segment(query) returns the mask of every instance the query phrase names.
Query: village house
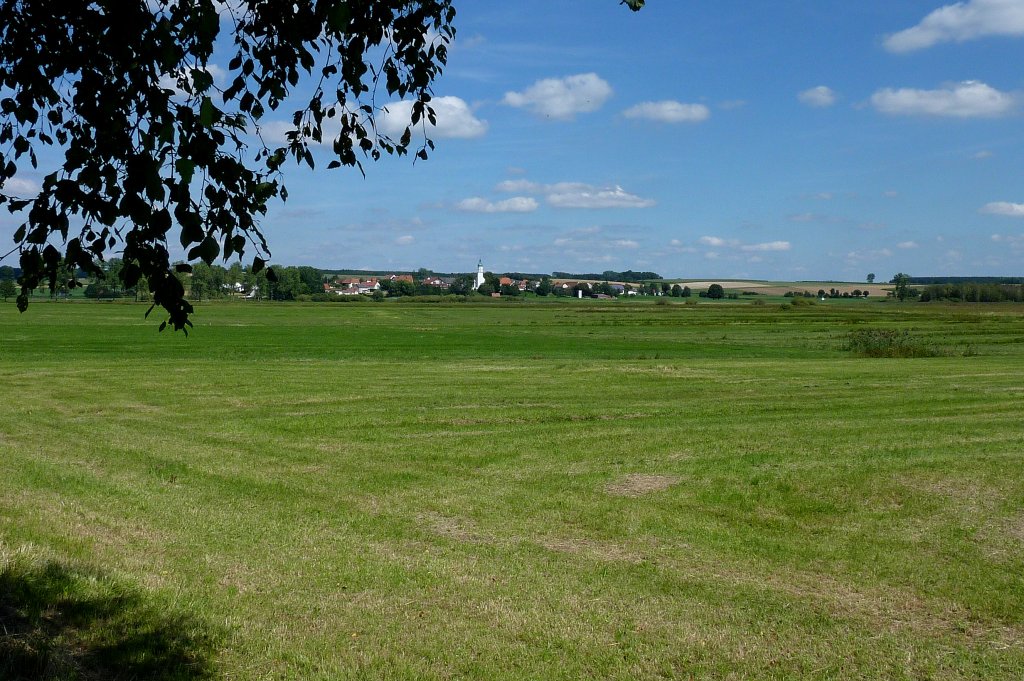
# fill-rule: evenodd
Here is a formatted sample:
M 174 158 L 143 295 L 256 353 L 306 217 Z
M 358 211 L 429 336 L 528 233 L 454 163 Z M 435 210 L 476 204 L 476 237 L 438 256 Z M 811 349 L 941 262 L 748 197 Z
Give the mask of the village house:
M 450 288 L 450 283 L 436 276 L 426 276 L 421 282 L 423 286 L 434 287 L 442 289 L 446 289 Z
M 324 283 L 324 292 L 337 295 L 351 295 L 370 294 L 374 291 L 380 289 L 379 279 L 373 278 L 365 279 L 357 278 L 338 278 L 332 283 Z

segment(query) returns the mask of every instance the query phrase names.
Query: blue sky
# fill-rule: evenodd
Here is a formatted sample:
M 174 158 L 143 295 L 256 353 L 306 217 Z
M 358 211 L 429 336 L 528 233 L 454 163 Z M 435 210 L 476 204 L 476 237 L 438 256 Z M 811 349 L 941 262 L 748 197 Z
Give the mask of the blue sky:
M 869 271 L 886 280 L 899 270 L 918 275 L 1020 275 L 1024 245 L 1024 0 L 970 0 L 949 6 L 938 0 L 789 0 L 785 2 L 652 0 L 636 14 L 612 0 L 518 0 L 514 3 L 461 0 L 448 68 L 434 88 L 438 111 L 437 150 L 426 163 L 393 158 L 368 166 L 365 180 L 357 171 L 287 170 L 288 202 L 274 206 L 263 223 L 276 263 L 336 268 L 472 270 L 479 258 L 493 271 L 554 271 L 653 270 L 670 277 L 862 280 Z

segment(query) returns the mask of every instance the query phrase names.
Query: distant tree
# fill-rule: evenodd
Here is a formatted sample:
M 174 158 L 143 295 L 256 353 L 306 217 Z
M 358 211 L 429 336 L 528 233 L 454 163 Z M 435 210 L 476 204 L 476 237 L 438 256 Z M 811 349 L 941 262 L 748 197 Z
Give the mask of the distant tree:
M 416 291 L 415 284 L 407 280 L 394 279 L 394 280 L 387 279 L 380 282 L 381 288 L 389 297 L 399 297 L 415 295 Z
M 710 285 L 707 290 L 707 297 L 713 299 L 719 299 L 723 298 L 725 294 L 723 287 L 719 284 L 715 283 Z
M 549 296 L 553 291 L 553 284 L 550 277 L 544 276 L 534 291 L 539 296 Z
M 664 295 L 670 295 L 671 291 L 671 285 L 667 282 L 663 282 L 660 284 L 661 294 Z
M 13 267 L 5 265 L 0 266 L 0 280 L 9 280 L 13 281 L 17 279 L 16 273 Z
M 193 266 L 188 287 L 189 291 L 189 297 L 195 301 L 199 301 L 210 298 L 213 292 L 212 269 L 207 263 L 200 262 Z
M 682 287 L 677 283 L 672 286 L 671 291 L 671 297 L 682 297 Z
M 521 295 L 521 292 L 516 284 L 505 284 L 500 286 L 499 292 L 500 292 L 502 296 L 511 296 L 513 297 Z
M 688 298 L 692 296 L 692 291 L 689 286 L 684 285 L 681 292 L 681 297 Z
M 859 297 L 862 295 L 862 291 L 859 289 L 854 289 L 852 293 L 853 297 Z
M 480 295 L 489 296 L 496 292 L 494 286 L 490 282 L 486 281 L 476 290 Z
M 484 271 L 484 279 L 485 283 L 489 284 L 491 293 L 499 291 L 501 285 L 500 282 L 500 278 L 495 273 L 488 271 Z
M 599 294 L 611 296 L 617 295 L 617 291 L 613 289 L 609 281 L 605 281 L 599 283 L 594 287 L 593 292 Z
M 17 295 L 17 288 L 13 280 L 4 278 L 6 279 L 0 279 L 0 294 L 6 303 L 8 298 Z
M 315 268 L 308 266 L 298 266 L 299 276 L 303 283 L 306 290 L 305 293 L 323 293 L 323 275 L 321 271 Z
M 910 276 L 901 272 L 894 275 L 890 283 L 895 284 L 894 295 L 899 301 L 905 301 L 910 295 L 908 287 Z
M 297 267 L 284 267 L 282 268 L 275 268 L 277 281 L 273 283 L 271 294 L 274 300 L 285 301 L 294 300 L 300 295 L 307 293 Z
M 871 284 L 874 283 L 876 276 L 874 273 L 868 273 L 866 279 L 867 283 Z
M 472 288 L 474 281 L 474 276 L 469 274 L 465 274 L 457 277 L 448 290 L 455 295 L 468 295 L 472 293 Z

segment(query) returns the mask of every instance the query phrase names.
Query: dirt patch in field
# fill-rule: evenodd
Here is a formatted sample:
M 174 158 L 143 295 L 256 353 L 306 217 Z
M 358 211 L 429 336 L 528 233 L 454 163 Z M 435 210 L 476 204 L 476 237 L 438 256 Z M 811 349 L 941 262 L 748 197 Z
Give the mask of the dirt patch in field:
M 630 474 L 618 481 L 610 484 L 606 487 L 606 491 L 614 496 L 637 497 L 656 492 L 665 490 L 679 483 L 680 479 L 674 476 L 635 474 Z
M 545 548 L 555 552 L 579 555 L 598 560 L 607 561 L 622 561 L 632 563 L 639 563 L 644 558 L 639 553 L 631 551 L 623 546 L 610 542 L 579 538 L 562 538 L 544 538 L 537 543 Z
M 473 543 L 485 543 L 493 537 L 484 536 L 479 530 L 466 520 L 430 512 L 417 514 L 417 520 L 428 528 L 434 534 L 464 542 Z

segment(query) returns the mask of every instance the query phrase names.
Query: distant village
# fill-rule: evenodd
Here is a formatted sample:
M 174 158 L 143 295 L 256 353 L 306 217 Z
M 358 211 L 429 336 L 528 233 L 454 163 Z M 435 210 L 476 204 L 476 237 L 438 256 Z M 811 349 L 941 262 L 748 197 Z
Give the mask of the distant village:
M 478 264 L 476 275 L 438 276 L 427 272 L 418 279 L 411 274 L 393 274 L 367 277 L 351 276 L 336 276 L 323 283 L 323 294 L 343 296 L 373 295 L 377 292 L 387 295 L 444 294 L 465 294 L 473 292 L 494 297 L 519 295 L 528 292 L 544 295 L 607 298 L 623 295 L 662 294 L 661 287 L 651 284 L 634 286 L 624 283 L 555 279 L 545 276 L 533 279 L 494 275 L 485 271 L 482 262 Z

